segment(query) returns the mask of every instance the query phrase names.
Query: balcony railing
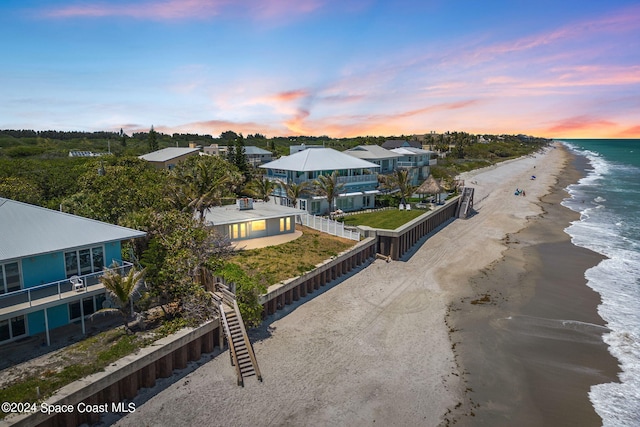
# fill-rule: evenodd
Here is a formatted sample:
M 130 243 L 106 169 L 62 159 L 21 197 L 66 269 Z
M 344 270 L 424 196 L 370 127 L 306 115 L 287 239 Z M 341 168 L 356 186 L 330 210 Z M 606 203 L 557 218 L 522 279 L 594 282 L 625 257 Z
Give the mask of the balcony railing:
M 106 268 L 102 271 L 79 276 L 83 283 L 83 287 L 77 288 L 71 283 L 70 279 L 66 279 L 20 290 L 0 295 L 0 310 L 5 313 L 7 308 L 15 307 L 17 309 L 21 309 L 35 306 L 45 302 L 60 300 L 98 289 L 102 287 L 99 278 L 104 275 L 107 271 L 118 271 L 120 275 L 126 275 L 134 264 L 123 261 L 118 262 L 119 266 L 114 268 Z
M 373 173 L 371 174 L 367 174 L 351 176 L 337 176 L 338 183 L 344 184 L 359 183 L 377 183 L 378 179 L 377 180 L 378 173 Z M 312 185 L 315 179 L 300 178 L 295 178 L 291 181 L 296 184 L 300 184 L 303 182 L 310 182 Z M 274 181 L 286 181 L 286 177 L 282 176 L 267 176 L 267 179 Z

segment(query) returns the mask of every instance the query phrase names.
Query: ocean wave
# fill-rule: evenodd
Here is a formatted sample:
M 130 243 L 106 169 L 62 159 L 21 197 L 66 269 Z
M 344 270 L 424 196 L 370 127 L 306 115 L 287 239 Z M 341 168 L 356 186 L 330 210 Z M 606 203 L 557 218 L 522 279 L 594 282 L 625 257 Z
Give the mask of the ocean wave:
M 568 147 L 577 153 L 586 156 L 592 168 L 585 177 L 567 188 L 569 197 L 562 202 L 563 206 L 580 213 L 580 220 L 574 222 L 565 230 L 575 245 L 587 248 L 608 257 L 585 273 L 588 285 L 601 295 L 602 302 L 597 309 L 610 330 L 602 336 L 610 352 L 619 362 L 621 370 L 619 376 L 620 382 L 594 385 L 589 395 L 595 409 L 602 418 L 604 426 L 640 426 L 640 315 L 640 240 L 640 219 L 629 214 L 640 209 L 640 198 L 636 197 L 640 189 L 637 181 L 640 171 L 637 167 L 610 162 L 598 153 L 566 143 Z

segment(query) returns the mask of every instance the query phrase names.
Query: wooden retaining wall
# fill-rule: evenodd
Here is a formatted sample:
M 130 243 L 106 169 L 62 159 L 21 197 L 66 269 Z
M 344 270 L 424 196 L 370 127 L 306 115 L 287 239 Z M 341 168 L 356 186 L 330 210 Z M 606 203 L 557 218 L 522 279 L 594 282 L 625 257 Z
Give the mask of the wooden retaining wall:
M 458 205 L 460 201 L 460 195 L 447 201 L 445 204 L 434 211 L 425 213 L 425 214 L 394 230 L 372 229 L 368 227 L 365 231 L 365 235 L 369 236 L 376 235 L 378 243 L 378 253 L 389 256 L 394 260 L 398 260 L 416 244 L 421 239 L 443 224 L 455 217 Z
M 153 387 L 157 379 L 171 376 L 174 370 L 186 368 L 188 362 L 199 360 L 203 354 L 213 352 L 216 345 L 220 346 L 218 320 L 216 319 L 194 329 L 186 329 L 157 341 L 154 345 L 141 349 L 137 354 L 127 356 L 110 365 L 102 372 L 94 374 L 65 386 L 45 402 L 50 405 L 72 405 L 73 410 L 66 413 L 50 414 L 36 412 L 0 420 L 0 425 L 24 426 L 63 427 L 77 426 L 84 423 L 91 425 L 100 421 L 101 412 L 113 412 L 112 404 L 124 403 L 122 407 L 127 408 L 127 403 L 137 395 L 139 389 Z M 99 409 L 97 413 L 85 412 L 87 408 Z M 88 406 L 88 405 L 105 405 L 107 406 Z
M 263 307 L 263 316 L 269 315 L 301 298 L 349 272 L 353 269 L 360 266 L 369 260 L 375 257 L 377 242 L 375 238 L 371 237 L 361 241 L 354 247 L 319 265 L 312 271 L 282 283 L 270 286 L 267 293 L 261 296 L 259 300 Z

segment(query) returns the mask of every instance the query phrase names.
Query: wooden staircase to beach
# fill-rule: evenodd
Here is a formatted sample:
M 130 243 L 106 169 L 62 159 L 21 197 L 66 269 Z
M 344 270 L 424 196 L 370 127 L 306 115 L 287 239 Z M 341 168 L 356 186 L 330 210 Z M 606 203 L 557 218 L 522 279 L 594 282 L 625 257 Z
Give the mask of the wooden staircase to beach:
M 229 347 L 231 363 L 235 368 L 237 376 L 238 386 L 244 386 L 244 379 L 255 375 L 259 381 L 262 381 L 262 376 L 258 366 L 251 342 L 248 337 L 237 303 L 235 296 L 224 284 L 218 283 L 216 286 L 216 291 L 212 293 L 214 300 L 217 304 L 221 326 L 223 328 Z
M 462 197 L 457 209 L 456 216 L 458 218 L 468 218 L 473 212 L 473 205 L 474 187 L 463 187 Z

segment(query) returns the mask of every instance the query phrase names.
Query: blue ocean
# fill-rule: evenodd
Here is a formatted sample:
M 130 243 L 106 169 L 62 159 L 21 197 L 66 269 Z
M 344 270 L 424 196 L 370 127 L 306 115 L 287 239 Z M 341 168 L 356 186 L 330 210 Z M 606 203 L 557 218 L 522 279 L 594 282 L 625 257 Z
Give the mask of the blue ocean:
M 589 396 L 597 413 L 602 417 L 604 427 L 640 426 L 640 140 L 569 139 L 562 141 L 571 151 L 588 159 L 590 166 L 586 176 L 577 183 L 568 187 L 569 197 L 563 201 L 563 205 L 579 213 L 581 217 L 565 230 L 571 237 L 574 244 L 601 254 L 608 257 L 585 273 L 589 286 L 601 295 L 602 302 L 598 310 L 610 330 L 603 338 L 613 356 L 617 358 L 622 371 L 619 375 L 619 383 L 600 384 L 592 387 Z

